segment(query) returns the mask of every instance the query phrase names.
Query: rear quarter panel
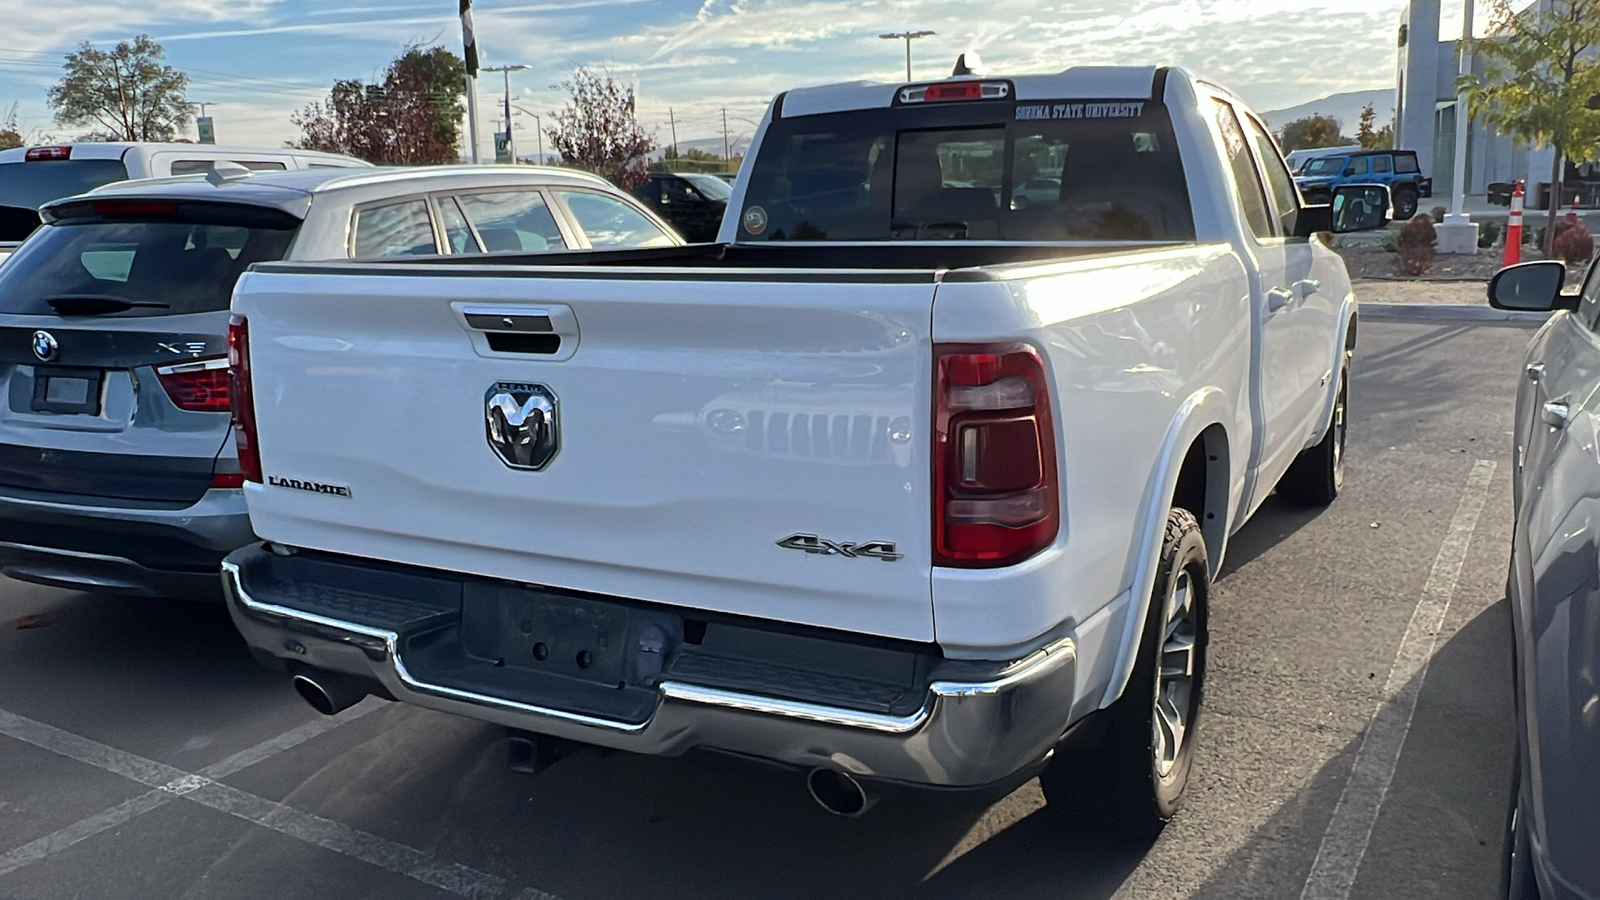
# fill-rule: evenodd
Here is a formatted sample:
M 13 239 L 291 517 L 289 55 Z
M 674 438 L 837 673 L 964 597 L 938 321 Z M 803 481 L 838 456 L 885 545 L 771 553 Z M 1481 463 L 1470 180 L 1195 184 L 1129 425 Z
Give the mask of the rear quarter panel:
M 1149 591 L 1151 541 L 1158 543 L 1177 468 L 1192 439 L 1208 426 L 1221 425 L 1228 434 L 1229 508 L 1237 507 L 1249 454 L 1250 297 L 1245 268 L 1233 251 L 1221 244 L 1133 253 L 1010 271 L 999 280 L 945 282 L 936 295 L 932 330 L 935 342 L 1027 341 L 1041 351 L 1053 382 L 1063 524 L 1055 545 L 1022 565 L 996 570 L 934 569 L 933 584 L 936 634 L 947 653 L 995 658 L 999 649 L 1027 647 L 1048 633 L 1077 632 L 1081 698 L 1105 686 L 1124 637 Z M 1213 564 L 1220 562 L 1221 546 L 1212 546 Z M 1227 529 L 1216 528 L 1218 544 Z

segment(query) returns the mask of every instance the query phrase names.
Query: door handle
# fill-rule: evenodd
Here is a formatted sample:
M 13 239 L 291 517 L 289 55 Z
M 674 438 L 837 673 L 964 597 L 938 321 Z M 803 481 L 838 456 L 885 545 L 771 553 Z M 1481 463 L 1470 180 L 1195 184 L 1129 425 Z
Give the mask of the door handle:
M 1529 381 L 1538 382 L 1545 376 L 1546 369 L 1545 365 L 1541 362 L 1536 362 L 1527 364 L 1525 371 L 1526 376 Z
M 1541 418 L 1546 424 L 1556 428 L 1563 428 L 1568 422 L 1570 414 L 1570 408 L 1566 402 L 1557 400 L 1544 403 L 1542 407 Z
M 1295 298 L 1292 291 L 1280 287 L 1268 290 L 1265 295 L 1269 312 L 1277 312 L 1283 309 L 1293 302 Z

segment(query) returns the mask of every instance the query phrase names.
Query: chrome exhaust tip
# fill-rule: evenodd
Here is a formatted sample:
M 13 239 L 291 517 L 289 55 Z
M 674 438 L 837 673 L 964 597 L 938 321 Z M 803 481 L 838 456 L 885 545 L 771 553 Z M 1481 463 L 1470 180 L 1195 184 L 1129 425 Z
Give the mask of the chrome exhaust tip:
M 806 785 L 811 798 L 824 809 L 833 814 L 847 818 L 855 818 L 862 815 L 875 804 L 877 798 L 867 793 L 861 784 L 850 774 L 832 769 L 819 767 L 811 770 L 806 777 Z
M 325 716 L 335 715 L 363 700 L 371 691 L 368 682 L 337 673 L 327 672 L 317 672 L 309 674 L 295 674 L 292 679 L 292 685 L 297 694 L 314 709 Z

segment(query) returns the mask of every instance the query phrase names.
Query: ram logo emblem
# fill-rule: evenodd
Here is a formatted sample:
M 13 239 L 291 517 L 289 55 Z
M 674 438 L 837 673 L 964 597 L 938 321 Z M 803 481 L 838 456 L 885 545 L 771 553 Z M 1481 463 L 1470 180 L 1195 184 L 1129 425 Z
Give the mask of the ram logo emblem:
M 559 450 L 559 423 L 557 397 L 546 385 L 517 382 L 498 382 L 485 394 L 485 424 L 488 444 L 509 468 L 537 471 L 547 466 Z

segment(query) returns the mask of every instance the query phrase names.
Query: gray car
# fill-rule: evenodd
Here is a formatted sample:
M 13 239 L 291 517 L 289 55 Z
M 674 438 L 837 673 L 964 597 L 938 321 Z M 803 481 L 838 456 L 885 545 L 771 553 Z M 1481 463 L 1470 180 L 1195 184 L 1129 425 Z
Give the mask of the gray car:
M 248 265 L 259 261 L 618 248 L 682 244 L 678 235 L 634 200 L 595 176 L 568 170 L 521 166 L 319 170 L 263 173 L 222 165 L 209 175 L 125 182 L 49 204 L 41 212 L 45 222 L 0 269 L 0 555 L 0 572 L 17 579 L 57 586 L 150 596 L 219 597 L 218 563 L 225 554 L 253 540 L 240 489 L 242 480 L 231 437 L 226 336 L 232 286 Z
M 1577 294 L 1562 293 L 1565 268 L 1560 262 L 1534 262 L 1502 270 L 1490 284 L 1491 303 L 1502 310 L 1558 310 L 1530 341 L 1517 403 L 1514 485 L 1516 519 L 1508 588 L 1514 628 L 1516 705 L 1519 719 L 1519 777 L 1509 836 L 1507 896 L 1516 900 L 1593 900 L 1600 897 L 1600 670 L 1600 264 L 1591 265 Z

